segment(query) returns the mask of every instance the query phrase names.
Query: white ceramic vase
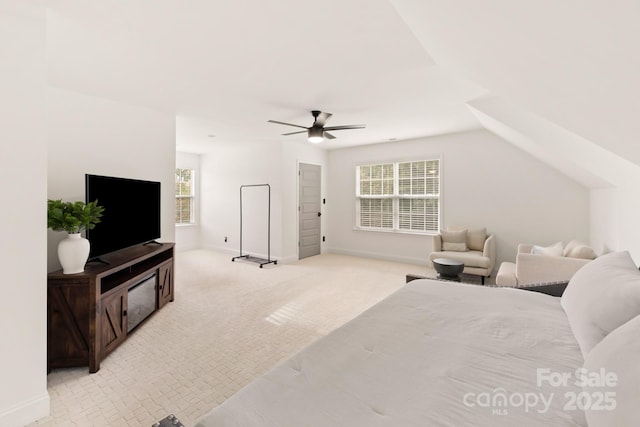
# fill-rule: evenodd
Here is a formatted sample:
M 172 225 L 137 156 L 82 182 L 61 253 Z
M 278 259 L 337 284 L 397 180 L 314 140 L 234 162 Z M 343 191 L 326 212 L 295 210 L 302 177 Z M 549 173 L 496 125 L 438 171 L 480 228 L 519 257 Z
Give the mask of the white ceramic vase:
M 58 254 L 59 260 L 63 268 L 63 274 L 74 274 L 84 272 L 84 267 L 88 258 L 90 250 L 90 245 L 88 240 L 82 237 L 80 233 L 75 233 L 67 235 L 67 238 L 61 241 L 58 246 Z

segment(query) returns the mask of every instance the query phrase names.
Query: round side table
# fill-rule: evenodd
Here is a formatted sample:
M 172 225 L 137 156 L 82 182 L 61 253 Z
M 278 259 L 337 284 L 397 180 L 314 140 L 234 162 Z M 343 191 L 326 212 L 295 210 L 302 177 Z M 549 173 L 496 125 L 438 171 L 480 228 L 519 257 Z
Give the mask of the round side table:
M 464 265 L 462 262 L 450 259 L 444 258 L 437 258 L 433 260 L 434 268 L 438 274 L 438 278 L 448 280 L 461 281 L 460 276 L 464 269 Z

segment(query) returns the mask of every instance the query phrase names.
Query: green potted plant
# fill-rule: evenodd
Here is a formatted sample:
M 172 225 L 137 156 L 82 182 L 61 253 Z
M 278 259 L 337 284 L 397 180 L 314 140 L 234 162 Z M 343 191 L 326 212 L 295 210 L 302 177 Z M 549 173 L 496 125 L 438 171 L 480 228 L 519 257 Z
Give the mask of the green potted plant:
M 67 238 L 61 241 L 58 246 L 58 256 L 63 269 L 63 274 L 72 274 L 84 272 L 84 266 L 88 258 L 90 247 L 89 241 L 81 236 L 81 232 L 88 229 L 93 229 L 96 224 L 100 222 L 104 208 L 98 205 L 98 201 L 85 203 L 81 201 L 69 202 L 65 202 L 61 200 L 54 200 L 48 199 L 47 204 L 48 217 L 47 220 L 47 226 L 54 231 L 66 231 L 68 234 Z

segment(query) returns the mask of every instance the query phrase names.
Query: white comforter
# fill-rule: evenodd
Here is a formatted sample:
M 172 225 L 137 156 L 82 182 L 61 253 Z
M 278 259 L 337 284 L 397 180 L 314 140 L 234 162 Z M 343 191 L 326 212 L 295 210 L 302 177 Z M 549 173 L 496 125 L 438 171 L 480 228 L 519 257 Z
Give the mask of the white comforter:
M 456 284 L 430 280 L 416 280 L 251 383 L 200 420 L 196 427 L 244 426 L 277 427 L 391 426 L 586 426 L 583 412 L 573 408 L 571 398 L 581 390 L 575 385 L 575 370 L 582 366 L 582 357 L 558 298 L 527 291 Z M 538 381 L 538 368 L 541 376 L 548 374 L 556 381 L 563 374 L 567 380 L 561 385 L 548 383 L 547 376 Z

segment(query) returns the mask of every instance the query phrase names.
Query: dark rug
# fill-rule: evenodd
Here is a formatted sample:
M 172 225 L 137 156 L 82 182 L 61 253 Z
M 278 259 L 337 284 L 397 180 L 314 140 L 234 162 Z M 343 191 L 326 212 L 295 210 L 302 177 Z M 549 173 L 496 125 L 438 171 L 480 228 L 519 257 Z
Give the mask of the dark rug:
M 459 276 L 458 280 L 454 279 L 450 279 L 437 277 L 435 275 L 431 276 L 425 276 L 417 274 L 406 274 L 406 284 L 413 280 L 420 279 L 424 279 L 424 278 L 442 281 L 446 281 L 454 283 L 458 282 L 459 283 L 482 285 L 482 280 L 481 276 L 474 275 L 463 273 Z M 485 286 L 491 286 L 489 280 L 485 280 Z
M 153 424 L 152 427 L 186 427 L 174 416 L 176 415 L 171 414 L 159 421 Z

